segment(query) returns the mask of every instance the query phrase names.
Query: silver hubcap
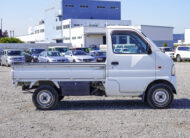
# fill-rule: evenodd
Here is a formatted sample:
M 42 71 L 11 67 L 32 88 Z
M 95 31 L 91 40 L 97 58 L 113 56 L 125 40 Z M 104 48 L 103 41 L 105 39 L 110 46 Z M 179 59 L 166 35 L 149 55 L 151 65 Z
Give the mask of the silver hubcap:
M 154 98 L 155 102 L 159 104 L 163 104 L 167 103 L 167 102 L 169 98 L 168 92 L 164 89 L 158 89 L 160 90 L 156 90 L 154 93 Z
M 42 91 L 38 94 L 38 98 L 39 104 L 46 105 L 48 105 L 52 103 L 53 96 L 52 95 L 49 91 Z

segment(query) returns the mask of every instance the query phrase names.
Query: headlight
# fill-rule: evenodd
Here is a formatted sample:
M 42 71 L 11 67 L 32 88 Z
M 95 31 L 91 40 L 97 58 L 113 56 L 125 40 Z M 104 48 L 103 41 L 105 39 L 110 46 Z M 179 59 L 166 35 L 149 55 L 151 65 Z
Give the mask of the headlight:
M 37 56 L 33 56 L 34 59 L 37 59 L 39 57 Z
M 172 65 L 171 74 L 173 76 L 175 76 L 175 65 L 174 64 Z

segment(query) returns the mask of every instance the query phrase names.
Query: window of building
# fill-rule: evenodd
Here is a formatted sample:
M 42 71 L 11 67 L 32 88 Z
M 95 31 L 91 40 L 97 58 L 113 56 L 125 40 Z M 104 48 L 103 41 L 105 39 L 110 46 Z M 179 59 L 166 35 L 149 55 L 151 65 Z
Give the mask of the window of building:
M 39 30 L 35 30 L 35 34 L 38 34 L 39 32 Z
M 105 8 L 105 6 L 97 6 L 97 8 Z
M 96 24 L 89 24 L 90 27 L 98 27 L 98 25 Z
M 88 8 L 88 5 L 80 5 L 81 8 Z
M 75 38 L 77 37 L 72 37 L 73 40 L 77 39 Z
M 63 40 L 70 40 L 70 37 L 64 37 Z
M 43 33 L 44 31 L 44 29 L 42 29 L 41 28 L 40 33 Z
M 80 24 L 74 24 L 75 27 L 80 26 Z
M 78 36 L 77 39 L 82 39 L 82 36 Z
M 74 5 L 68 5 L 70 4 L 66 5 L 64 6 L 66 7 L 74 7 Z
M 70 26 L 69 24 L 67 25 L 63 25 L 63 29 L 67 29 L 71 27 Z
M 56 30 L 61 30 L 63 28 L 60 26 L 56 26 Z
M 111 5 L 111 9 L 120 9 L 118 7 L 112 6 Z

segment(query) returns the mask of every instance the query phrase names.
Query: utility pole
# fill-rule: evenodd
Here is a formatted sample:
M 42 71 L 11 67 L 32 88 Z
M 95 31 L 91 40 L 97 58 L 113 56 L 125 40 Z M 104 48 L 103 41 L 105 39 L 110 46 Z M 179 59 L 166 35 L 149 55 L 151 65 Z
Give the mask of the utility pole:
M 2 27 L 2 23 L 3 21 L 1 17 L 1 21 L 0 26 L 1 26 L 0 31 L 1 29 L 0 33 L 0 37 L 2 37 L 3 33 Z
M 3 33 L 3 27 L 2 29 L 3 23 L 3 19 L 1 17 L 1 30 Z

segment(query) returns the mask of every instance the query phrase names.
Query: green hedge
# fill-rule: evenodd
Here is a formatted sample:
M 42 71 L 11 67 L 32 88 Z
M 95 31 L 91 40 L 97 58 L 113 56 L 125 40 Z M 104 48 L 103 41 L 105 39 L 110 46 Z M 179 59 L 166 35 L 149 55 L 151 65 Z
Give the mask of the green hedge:
M 5 37 L 4 38 L 0 38 L 0 43 L 25 43 L 19 39 L 15 38 L 11 38 Z

